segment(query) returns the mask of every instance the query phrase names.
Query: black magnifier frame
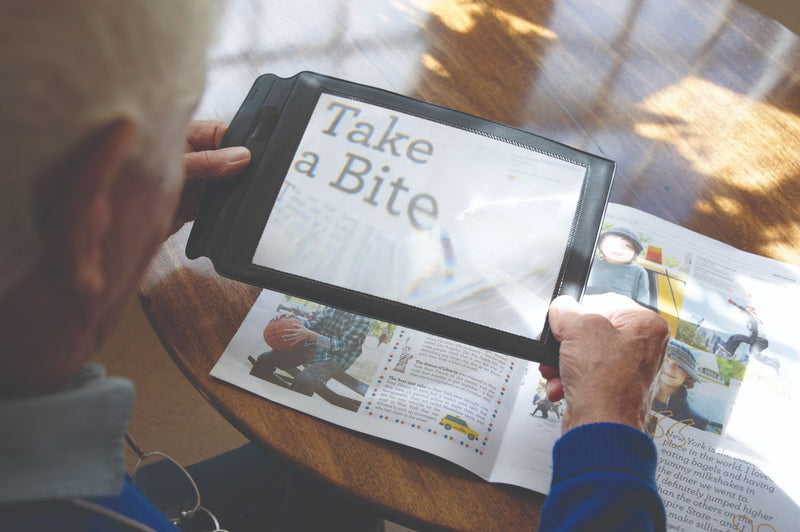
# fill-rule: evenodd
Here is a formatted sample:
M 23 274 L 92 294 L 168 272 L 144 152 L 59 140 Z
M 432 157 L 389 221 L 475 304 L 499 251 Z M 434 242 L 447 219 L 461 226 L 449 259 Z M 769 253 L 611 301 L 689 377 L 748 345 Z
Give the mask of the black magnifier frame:
M 558 364 L 558 345 L 549 328 L 545 303 L 533 318 L 535 333 L 503 328 L 504 317 L 525 320 L 507 306 L 490 307 L 487 320 L 475 320 L 471 315 L 480 310 L 481 300 L 469 292 L 469 282 L 462 287 L 466 297 L 454 296 L 445 306 L 422 305 L 411 298 L 394 298 L 377 290 L 360 288 L 358 275 L 343 284 L 323 267 L 314 275 L 301 271 L 306 262 L 271 264 L 258 244 L 280 251 L 283 246 L 269 229 L 280 214 L 281 199 L 293 185 L 289 176 L 301 169 L 306 173 L 292 179 L 308 178 L 316 158 L 340 150 L 339 172 L 323 172 L 326 186 L 346 190 L 345 179 L 361 174 L 365 187 L 357 199 L 373 208 L 403 218 L 423 232 L 431 228 L 421 226 L 432 217 L 435 193 L 405 191 L 426 180 L 410 172 L 446 152 L 452 165 L 462 164 L 478 149 L 496 147 L 499 165 L 530 159 L 537 168 L 553 167 L 556 176 L 570 176 L 569 214 L 559 226 L 562 251 L 550 267 L 550 284 L 540 299 L 546 303 L 563 294 L 580 299 L 585 284 L 608 199 L 615 168 L 614 162 L 515 128 L 382 90 L 305 71 L 289 79 L 267 74 L 258 78 L 227 131 L 224 146 L 243 145 L 250 149 L 254 157 L 246 172 L 231 181 L 210 184 L 206 189 L 186 248 L 188 258 L 210 257 L 219 275 L 475 346 L 551 365 Z M 405 182 L 389 175 L 388 168 L 406 157 Z M 402 192 L 407 198 L 420 198 L 404 212 L 396 200 Z M 535 259 L 537 250 L 518 246 L 519 260 Z M 370 116 L 391 121 L 382 130 Z M 339 142 L 338 148 L 316 148 L 323 142 Z M 516 285 L 510 282 L 504 289 L 513 300 Z M 535 207 L 547 216 L 548 203 L 539 201 Z M 383 194 L 379 201 L 377 186 L 385 178 Z M 283 255 L 306 253 L 304 246 Z M 474 257 L 481 246 L 480 241 L 470 250 Z M 504 271 L 493 271 L 492 275 L 503 279 Z M 498 223 L 495 235 L 507 230 Z M 386 272 L 386 283 L 393 282 L 390 272 Z M 333 261 L 341 254 L 328 252 Z M 365 164 L 375 164 L 368 173 Z M 487 250 L 495 243 L 486 240 Z M 421 129 L 431 134 L 416 135 Z M 307 246 L 324 245 L 310 241 Z

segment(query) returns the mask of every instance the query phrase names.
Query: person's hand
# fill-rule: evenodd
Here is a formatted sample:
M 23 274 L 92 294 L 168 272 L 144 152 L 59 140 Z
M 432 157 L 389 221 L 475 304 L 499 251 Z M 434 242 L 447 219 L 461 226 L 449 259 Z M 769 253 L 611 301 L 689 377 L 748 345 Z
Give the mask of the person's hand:
M 310 341 L 314 342 L 318 339 L 318 334 L 299 324 L 297 327 L 291 329 L 287 329 L 282 336 L 283 339 L 288 341 L 293 344 L 296 344 L 305 341 Z
M 236 176 L 250 163 L 251 155 L 247 148 L 239 146 L 220 149 L 221 142 L 227 128 L 222 122 L 204 121 L 194 121 L 189 125 L 183 159 L 185 179 L 183 191 L 173 224 L 171 234 L 181 228 L 185 223 L 194 219 L 199 200 L 207 182 Z
M 559 368 L 540 366 L 540 372 L 547 381 L 547 398 L 553 402 L 564 398 L 567 406 L 562 419 L 562 434 L 580 425 L 598 422 L 618 422 L 643 430 L 650 405 L 650 389 L 662 363 L 669 338 L 669 326 L 659 315 L 637 304 L 631 299 L 615 294 L 604 294 L 595 296 L 586 296 L 580 306 L 572 297 L 562 296 L 552 302 L 549 312 L 549 324 L 554 337 L 560 342 Z

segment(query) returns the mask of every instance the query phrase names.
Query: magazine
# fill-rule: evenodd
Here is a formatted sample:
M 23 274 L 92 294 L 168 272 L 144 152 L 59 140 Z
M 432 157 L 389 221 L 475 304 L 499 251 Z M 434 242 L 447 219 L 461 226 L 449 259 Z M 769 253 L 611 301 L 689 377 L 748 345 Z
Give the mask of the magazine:
M 800 268 L 749 254 L 628 207 L 610 203 L 586 292 L 607 290 L 602 281 L 614 278 L 613 288 L 660 312 L 669 323 L 673 336 L 657 386 L 648 428 L 659 452 L 657 483 L 666 506 L 668 530 L 795 530 L 800 514 L 800 480 L 792 451 L 791 420 L 798 407 L 798 349 L 793 337 L 794 314 L 786 311 L 785 301 L 800 300 Z M 553 445 L 560 435 L 560 420 L 565 404 L 548 402 L 536 363 L 472 347 L 393 324 L 354 315 L 272 291 L 263 291 L 210 374 L 265 398 L 350 429 L 418 448 L 453 462 L 491 482 L 508 483 L 546 494 L 549 490 Z M 310 347 L 300 340 L 284 346 L 283 329 L 296 329 L 298 325 L 332 338 L 344 330 L 345 336 Z M 326 353 L 348 352 L 345 371 L 331 375 Z M 614 255 L 613 241 L 628 241 L 634 256 L 627 262 Z

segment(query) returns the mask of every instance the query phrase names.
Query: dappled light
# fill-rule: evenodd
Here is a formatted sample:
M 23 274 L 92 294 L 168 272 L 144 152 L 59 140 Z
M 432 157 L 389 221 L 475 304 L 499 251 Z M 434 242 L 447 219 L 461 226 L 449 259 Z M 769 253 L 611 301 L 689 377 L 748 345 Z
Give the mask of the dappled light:
M 687 223 L 713 237 L 722 238 L 720 227 L 736 232 L 746 243 L 746 250 L 798 264 L 800 260 L 796 245 L 800 237 L 797 221 L 800 217 L 800 152 L 795 148 L 800 137 L 800 117 L 796 114 L 708 80 L 690 76 L 644 100 L 638 107 L 655 120 L 636 123 L 634 131 L 644 137 L 671 147 L 688 163 L 688 167 L 703 179 L 704 189 L 692 199 L 694 215 Z M 753 220 L 768 222 L 761 227 L 754 226 Z M 718 222 L 721 218 L 727 220 L 727 226 Z
M 639 108 L 659 118 L 656 123 L 637 123 L 634 130 L 644 137 L 670 144 L 702 175 L 723 177 L 728 184 L 741 190 L 758 191 L 796 177 L 800 169 L 800 151 L 789 148 L 800 139 L 800 117 L 739 93 L 708 80 L 691 76 L 658 92 L 640 104 Z M 736 203 L 730 198 L 721 198 L 720 202 L 731 206 Z M 712 137 L 707 134 L 710 129 L 716 131 Z M 784 150 L 776 150 L 775 146 L 785 146 Z
M 418 2 L 417 6 L 429 9 L 429 12 L 437 17 L 451 30 L 461 33 L 465 33 L 473 30 L 478 17 L 483 15 L 486 8 L 482 6 L 482 2 L 471 0 L 440 0 L 427 7 L 428 2 Z
M 690 168 L 704 178 L 705 189 L 693 198 L 694 218 L 687 221 L 702 232 L 714 237 L 714 225 L 705 222 L 722 217 L 750 243 L 746 250 L 800 264 L 800 255 L 796 249 L 800 234 L 797 222 L 800 217 L 800 152 L 795 148 L 800 137 L 800 115 L 755 99 L 708 80 L 690 76 L 644 100 L 638 107 L 656 120 L 637 123 L 634 129 L 637 134 L 671 147 L 687 161 Z M 757 219 L 770 222 L 761 228 L 755 228 L 752 222 Z
M 311 8 L 299 6 L 309 31 L 301 36 L 294 28 L 264 25 L 268 13 L 285 17 L 292 7 L 238 1 L 253 11 L 236 10 L 246 31 L 225 35 L 212 56 L 214 68 L 226 73 L 240 52 L 249 65 L 213 79 L 200 109 L 204 116 L 230 120 L 240 98 L 256 75 L 269 71 L 285 77 L 305 69 L 374 85 L 521 128 L 612 159 L 617 163 L 617 177 L 610 201 L 628 204 L 746 250 L 800 264 L 796 243 L 800 240 L 800 153 L 794 148 L 800 135 L 800 75 L 788 65 L 800 55 L 798 39 L 777 23 L 753 25 L 755 13 L 736 4 L 717 2 L 701 8 L 689 3 L 666 7 L 660 2 L 634 1 L 606 5 L 580 1 L 519 2 L 510 0 L 395 0 L 385 3 L 329 2 L 324 10 L 338 22 L 324 25 Z
M 534 34 L 547 39 L 556 39 L 557 35 L 551 30 L 529 19 L 497 6 L 500 2 L 489 2 L 485 0 L 436 0 L 432 2 L 421 0 L 414 0 L 414 4 L 421 9 L 425 10 L 435 16 L 446 26 L 451 30 L 461 33 L 466 33 L 474 29 L 481 17 L 491 16 L 502 22 L 510 33 L 523 34 Z
M 535 35 L 542 38 L 552 40 L 559 38 L 553 31 L 507 11 L 500 9 L 493 9 L 492 12 L 499 20 L 505 22 L 510 32 L 527 35 Z
M 440 76 L 449 77 L 450 73 L 446 70 L 442 63 L 430 54 L 428 53 L 424 53 L 421 58 L 422 64 L 430 71 Z
M 520 126 L 523 115 L 519 111 L 524 107 L 546 48 L 558 40 L 558 34 L 546 25 L 552 2 L 532 4 L 503 0 L 492 1 L 482 0 L 411 0 L 410 4 L 427 15 L 424 25 L 423 37 L 427 45 L 420 58 L 421 69 L 411 96 L 511 125 Z M 482 61 L 475 61 L 475 57 L 483 57 Z

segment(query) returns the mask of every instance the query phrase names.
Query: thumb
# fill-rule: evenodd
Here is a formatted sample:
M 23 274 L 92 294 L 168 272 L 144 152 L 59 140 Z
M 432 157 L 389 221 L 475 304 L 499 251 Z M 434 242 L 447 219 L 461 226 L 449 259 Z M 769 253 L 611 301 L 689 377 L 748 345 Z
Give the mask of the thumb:
M 551 331 L 556 340 L 560 341 L 570 317 L 580 313 L 580 307 L 577 301 L 570 296 L 559 296 L 551 302 L 548 314 L 548 320 Z
M 215 150 L 210 150 L 186 153 L 183 156 L 186 180 L 210 179 L 230 177 L 240 172 L 251 160 L 250 151 L 244 147 L 238 146 Z

